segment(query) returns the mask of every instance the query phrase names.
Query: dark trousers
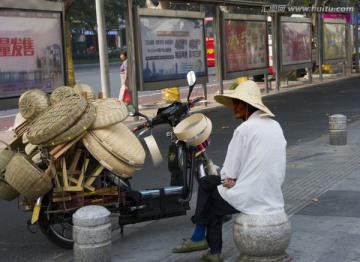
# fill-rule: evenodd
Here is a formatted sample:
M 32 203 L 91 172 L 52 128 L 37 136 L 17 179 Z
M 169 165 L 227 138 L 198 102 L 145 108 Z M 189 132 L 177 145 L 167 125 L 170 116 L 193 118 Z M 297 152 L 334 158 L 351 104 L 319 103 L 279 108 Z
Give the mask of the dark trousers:
M 222 219 L 224 215 L 228 215 L 240 212 L 232 206 L 221 197 L 216 187 L 221 184 L 221 180 L 220 176 L 216 176 L 210 175 L 211 176 L 206 176 L 200 179 L 199 184 L 196 208 L 194 216 L 191 218 L 192 222 L 207 227 L 207 236 L 206 236 L 209 246 L 213 250 L 221 250 L 222 246 Z

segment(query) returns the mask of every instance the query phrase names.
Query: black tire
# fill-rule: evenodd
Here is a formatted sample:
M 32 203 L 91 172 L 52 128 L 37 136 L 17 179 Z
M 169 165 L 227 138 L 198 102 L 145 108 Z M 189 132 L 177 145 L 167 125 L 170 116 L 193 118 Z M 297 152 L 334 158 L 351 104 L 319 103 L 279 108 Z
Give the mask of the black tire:
M 55 213 L 47 212 L 54 210 L 55 206 L 52 206 L 48 196 L 46 196 L 43 201 L 42 206 L 39 217 L 39 226 L 41 231 L 50 241 L 56 245 L 66 249 L 73 249 L 73 242 L 74 244 L 73 235 L 73 227 L 72 216 L 75 211 L 65 213 L 63 212 Z

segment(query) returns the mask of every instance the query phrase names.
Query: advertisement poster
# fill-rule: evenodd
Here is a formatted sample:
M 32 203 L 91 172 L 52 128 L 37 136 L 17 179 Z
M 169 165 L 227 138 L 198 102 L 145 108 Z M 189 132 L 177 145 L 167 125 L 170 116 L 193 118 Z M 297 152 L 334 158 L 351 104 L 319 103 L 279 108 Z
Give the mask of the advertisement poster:
M 64 62 L 63 54 L 61 22 L 61 12 L 55 12 L 29 11 L 21 10 L 0 10 L 0 97 L 15 97 L 20 95 L 30 89 L 39 88 L 46 92 L 51 92 L 54 88 L 64 85 L 64 77 L 63 66 Z
M 268 57 L 266 25 L 266 21 L 256 21 L 234 20 L 225 20 L 225 46 L 226 64 L 227 72 L 233 72 L 247 70 L 264 68 L 268 67 Z
M 142 56 L 143 70 L 143 75 L 144 83 L 167 80 L 180 79 L 184 79 L 185 75 L 191 70 L 195 72 L 197 76 L 202 76 L 206 75 L 206 55 L 205 51 L 203 19 L 191 18 L 177 18 L 142 16 L 140 19 Z
M 325 21 L 324 26 L 324 59 L 326 60 L 341 59 L 346 58 L 345 25 L 346 24 L 336 23 L 326 23 Z
M 311 62 L 311 27 L 310 23 L 283 22 L 281 23 L 282 43 L 282 64 L 285 65 L 298 64 Z

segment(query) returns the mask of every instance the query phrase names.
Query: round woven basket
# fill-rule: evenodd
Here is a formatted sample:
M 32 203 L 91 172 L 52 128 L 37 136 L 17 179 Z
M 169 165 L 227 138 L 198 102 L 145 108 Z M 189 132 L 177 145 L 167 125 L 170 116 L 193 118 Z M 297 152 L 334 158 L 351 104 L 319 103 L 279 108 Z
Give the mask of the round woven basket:
M 98 99 L 91 102 L 96 108 L 96 118 L 90 129 L 91 130 L 99 129 L 107 127 L 113 125 L 122 121 L 126 119 L 128 115 L 128 112 L 125 103 L 124 103 L 118 99 L 112 98 L 106 98 L 102 99 Z
M 5 142 L 0 140 L 0 144 L 1 143 L 5 144 L 7 148 L 1 151 L 0 154 L 0 173 L 2 173 L 3 172 L 10 161 L 15 154 L 15 152 L 11 150 L 10 146 L 6 143 Z
M 99 143 L 115 156 L 131 165 L 143 165 L 145 158 L 145 151 L 140 141 L 128 127 L 121 123 L 119 123 L 103 129 L 96 130 L 90 131 L 93 135 L 99 142 Z
M 83 92 L 86 92 L 87 96 L 87 100 L 90 101 L 96 100 L 95 99 L 94 89 L 90 86 L 86 84 L 75 84 L 73 88 L 73 89 L 75 92 L 76 93 L 82 95 Z
M 184 141 L 193 146 L 197 146 L 207 140 L 212 130 L 212 124 L 211 120 L 201 113 L 197 113 L 190 116 L 184 119 L 174 128 L 174 132 L 178 139 Z
M 66 130 L 76 122 L 86 109 L 88 103 L 85 98 L 77 94 L 69 95 L 66 99 L 52 105 L 44 112 L 35 119 L 31 124 L 27 132 L 27 136 L 30 142 L 35 145 L 39 145 L 44 143 L 64 132 Z
M 74 89 L 72 87 L 66 86 L 60 86 L 53 90 L 53 91 L 50 96 L 50 100 L 51 104 L 57 103 L 58 102 L 62 100 L 66 97 L 70 95 L 75 93 Z
M 43 147 L 54 146 L 70 141 L 83 133 L 87 131 L 94 121 L 96 117 L 96 111 L 95 106 L 89 103 L 88 104 L 85 110 L 78 120 L 68 129 L 59 135 L 48 141 L 40 145 Z
M 127 178 L 131 177 L 134 173 L 136 168 L 119 159 L 112 154 L 98 142 L 96 138 L 89 132 L 84 135 L 82 139 L 83 144 L 94 157 L 102 165 L 107 169 L 117 175 L 121 177 Z
M 27 91 L 20 96 L 19 101 L 19 111 L 24 118 L 29 120 L 33 120 L 34 119 L 40 114 L 48 108 L 50 104 L 49 96 L 46 93 L 39 89 L 33 89 Z
M 52 187 L 52 181 L 44 172 L 34 165 L 32 163 L 24 154 L 20 153 L 16 153 L 16 155 L 12 158 L 7 167 L 5 173 L 5 178 L 6 182 L 22 195 L 27 198 L 32 199 L 42 196 L 48 192 Z
M 4 177 L 2 173 L 0 173 L 0 198 L 4 200 L 10 201 L 18 197 L 20 194 L 6 182 Z

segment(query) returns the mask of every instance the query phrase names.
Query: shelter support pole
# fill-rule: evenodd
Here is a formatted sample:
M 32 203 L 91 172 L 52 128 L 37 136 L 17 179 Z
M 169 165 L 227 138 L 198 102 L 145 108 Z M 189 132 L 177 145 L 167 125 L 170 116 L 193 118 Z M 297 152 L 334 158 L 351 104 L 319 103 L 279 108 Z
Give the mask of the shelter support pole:
M 101 82 L 101 86 L 103 94 L 105 98 L 111 97 L 110 90 L 109 66 L 108 62 L 107 45 L 106 31 L 104 11 L 104 2 L 101 0 L 95 0 L 96 4 L 96 12 L 98 28 L 99 55 L 100 63 Z
M 208 96 L 207 93 L 207 87 L 206 83 L 203 83 L 202 86 L 204 94 L 204 97 L 206 101 L 207 101 Z M 203 4 L 199 4 L 199 11 L 202 12 L 204 11 L 204 6 Z M 207 106 L 207 102 L 203 104 L 205 105 L 203 106 Z
M 278 13 L 275 13 L 273 17 L 273 22 L 272 20 L 273 26 L 275 40 L 274 38 L 272 42 L 273 50 L 273 66 L 275 66 L 275 74 L 276 90 L 279 91 L 280 89 L 280 79 L 281 73 L 280 60 L 281 56 L 280 39 L 280 17 Z
M 138 93 L 136 85 L 137 74 L 135 73 L 137 72 L 136 67 L 135 46 L 135 42 L 134 31 L 135 33 L 134 24 L 132 0 L 128 0 L 127 2 L 128 2 L 126 11 L 125 16 L 126 26 L 127 24 L 126 33 L 127 46 L 128 62 L 128 69 L 129 89 L 131 96 L 132 100 L 131 100 L 135 107 L 136 108 L 138 109 Z M 140 118 L 138 117 L 134 117 L 134 120 L 136 121 Z
M 214 38 L 215 58 L 216 74 L 218 82 L 219 82 L 219 93 L 222 94 L 224 93 L 223 80 L 223 66 L 221 52 L 220 30 L 220 15 L 221 9 L 220 11 L 220 6 L 216 5 L 215 8 L 214 28 L 215 28 L 214 34 Z
M 319 68 L 319 81 L 321 82 L 323 81 L 322 74 L 322 69 L 323 59 L 322 54 L 323 50 L 322 33 L 321 19 L 321 15 L 320 13 L 316 13 L 316 27 L 317 45 L 318 64 Z
M 359 42 L 358 23 L 358 8 L 355 8 L 355 24 L 354 28 L 355 46 L 355 57 L 356 73 L 359 73 Z

